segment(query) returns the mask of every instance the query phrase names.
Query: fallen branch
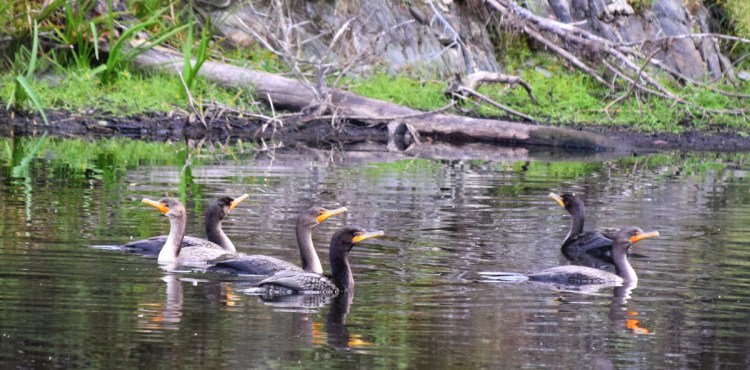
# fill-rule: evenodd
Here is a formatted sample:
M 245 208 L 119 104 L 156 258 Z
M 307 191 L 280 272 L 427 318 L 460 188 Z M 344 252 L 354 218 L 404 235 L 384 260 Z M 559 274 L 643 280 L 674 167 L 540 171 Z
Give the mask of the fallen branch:
M 534 118 L 495 101 L 488 97 L 470 88 L 464 87 L 459 87 L 459 91 L 473 96 L 478 98 L 483 101 L 491 105 L 512 115 L 520 117 L 525 120 L 534 123 L 538 123 Z
M 554 127 L 531 125 L 500 120 L 484 119 L 458 116 L 433 112 L 423 112 L 391 103 L 359 96 L 342 90 L 330 89 L 331 103 L 335 110 L 337 120 L 366 120 L 372 122 L 384 122 L 397 118 L 405 124 L 411 125 L 419 134 L 434 137 L 504 143 L 585 148 L 598 150 L 619 148 L 618 144 L 602 136 L 589 132 Z M 275 108 L 299 111 L 315 99 L 316 95 L 305 83 L 276 75 L 211 61 L 205 61 L 199 74 L 207 79 L 228 87 L 238 87 L 243 89 L 252 86 L 255 96 L 266 97 L 267 102 L 272 101 Z M 183 61 L 170 55 L 168 51 L 161 49 L 152 49 L 134 58 L 134 66 L 151 69 L 157 69 L 171 73 L 181 69 Z
M 489 83 L 503 83 L 508 84 L 512 87 L 520 85 L 526 90 L 531 100 L 536 104 L 539 104 L 533 93 L 531 86 L 520 77 L 518 76 L 513 76 L 500 73 L 488 72 L 474 72 L 463 78 L 463 86 L 469 90 L 475 90 L 481 85 Z

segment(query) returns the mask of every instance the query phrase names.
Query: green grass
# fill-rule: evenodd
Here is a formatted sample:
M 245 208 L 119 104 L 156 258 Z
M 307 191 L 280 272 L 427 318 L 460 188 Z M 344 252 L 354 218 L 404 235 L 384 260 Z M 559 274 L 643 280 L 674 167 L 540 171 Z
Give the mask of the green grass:
M 681 132 L 685 130 L 684 122 L 689 122 L 689 127 L 700 129 L 728 129 L 744 132 L 750 131 L 750 124 L 742 117 L 720 114 L 706 115 L 700 110 L 675 104 L 671 101 L 649 96 L 631 94 L 628 98 L 609 106 L 623 91 L 611 96 L 610 91 L 580 71 L 573 71 L 560 67 L 553 59 L 540 55 L 536 60 L 542 68 L 553 74 L 547 78 L 541 73 L 516 61 L 508 64 L 519 66 L 515 73 L 519 74 L 531 85 L 539 104 L 534 104 L 524 89 L 519 87 L 512 89 L 506 85 L 496 84 L 479 87 L 479 92 L 505 105 L 536 118 L 541 122 L 556 125 L 568 125 L 577 124 L 627 127 L 642 132 Z M 388 101 L 423 110 L 431 110 L 444 106 L 447 102 L 443 92 L 447 85 L 444 81 L 421 81 L 403 76 L 389 76 L 385 74 L 378 74 L 369 78 L 352 83 L 349 88 L 353 92 L 369 97 Z M 728 109 L 737 105 L 730 97 L 705 89 L 688 86 L 673 89 L 674 93 L 697 105 L 719 110 Z M 474 105 L 468 102 L 463 108 L 474 108 L 476 114 L 485 117 L 509 117 L 506 113 L 487 104 Z M 748 93 L 749 84 L 743 84 L 743 92 Z
M 521 75 L 531 86 L 540 104 L 534 105 L 525 90 L 518 88 L 512 89 L 504 85 L 487 85 L 478 90 L 501 103 L 537 118 L 542 122 L 557 125 L 584 124 L 628 127 L 643 132 L 680 132 L 685 129 L 684 122 L 689 122 L 691 128 L 732 130 L 745 133 L 750 132 L 750 125 L 742 118 L 729 115 L 710 115 L 654 97 L 632 96 L 604 110 L 615 97 L 586 75 L 550 64 L 542 67 L 552 73 L 553 77 L 546 77 L 532 68 L 526 68 Z M 76 112 L 94 110 L 98 113 L 125 116 L 157 111 L 170 111 L 187 107 L 187 100 L 183 85 L 178 76 L 162 74 L 141 74 L 123 68 L 110 83 L 101 83 L 91 70 L 69 70 L 62 72 L 56 83 L 48 83 L 46 78 L 28 80 L 43 106 L 48 109 L 60 109 Z M 444 106 L 449 102 L 443 92 L 448 83 L 440 80 L 419 80 L 405 76 L 391 76 L 381 72 L 365 79 L 344 81 L 347 89 L 358 94 L 422 110 L 433 110 Z M 240 109 L 251 109 L 248 93 L 218 86 L 197 77 L 192 93 L 196 100 L 205 102 L 214 101 Z M 725 109 L 733 104 L 732 99 L 718 93 L 692 87 L 685 87 L 675 91 L 683 98 L 696 104 L 717 109 Z M 467 102 L 463 108 L 474 108 L 477 115 L 487 117 L 508 117 L 505 113 L 486 104 L 476 107 Z M 1 96 L 8 96 L 15 81 L 12 75 L 0 77 Z M 252 63 L 258 66 L 264 58 L 258 58 Z M 750 89 L 743 85 L 745 92 Z
M 448 101 L 442 92 L 446 86 L 444 82 L 430 81 L 420 81 L 404 76 L 391 76 L 384 73 L 380 73 L 364 80 L 350 81 L 349 90 L 353 92 L 361 95 L 423 110 L 432 110 L 446 105 Z
M 111 83 L 101 83 L 96 76 L 92 76 L 89 70 L 71 70 L 53 78 L 33 80 L 32 85 L 43 105 L 49 109 L 61 109 L 79 113 L 93 109 L 98 113 L 125 116 L 157 111 L 166 112 L 187 106 L 187 97 L 179 76 L 162 74 L 143 75 L 123 69 Z M 245 99 L 246 95 L 208 83 L 204 78 L 197 78 L 192 93 L 197 101 L 215 101 L 239 108 L 250 109 Z M 2 76 L 0 80 L 3 96 L 8 96 L 13 76 Z

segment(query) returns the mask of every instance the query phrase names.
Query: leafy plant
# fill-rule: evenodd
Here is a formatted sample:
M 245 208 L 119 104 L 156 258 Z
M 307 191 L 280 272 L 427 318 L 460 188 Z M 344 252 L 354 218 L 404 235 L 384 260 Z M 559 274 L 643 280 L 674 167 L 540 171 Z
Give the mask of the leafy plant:
M 63 45 L 69 47 L 61 54 L 72 59 L 75 66 L 80 69 L 86 69 L 90 68 L 92 60 L 98 60 L 99 58 L 97 23 L 102 23 L 101 19 L 88 20 L 87 15 L 93 8 L 96 2 L 90 1 L 80 1 L 76 7 L 70 6 L 64 6 L 64 16 L 59 21 L 51 22 L 54 37 L 57 44 Z M 58 27 L 57 22 L 62 22 Z
M 29 80 L 33 78 L 33 74 L 36 68 L 39 43 L 38 26 L 35 20 L 33 30 L 32 48 L 30 55 L 25 75 L 17 75 L 15 78 L 15 83 L 10 95 L 6 109 L 14 109 L 27 103 L 30 102 L 37 108 L 41 115 L 45 124 L 49 123 L 43 107 L 36 93 L 30 84 Z
M 122 33 L 118 39 L 114 41 L 114 33 L 112 27 L 114 20 L 110 14 L 108 21 L 110 28 L 110 45 L 109 54 L 102 75 L 103 82 L 108 83 L 112 82 L 123 65 L 130 62 L 139 55 L 146 52 L 185 29 L 189 24 L 182 25 L 153 36 L 146 40 L 135 43 L 131 43 L 137 34 L 149 27 L 158 23 L 158 19 L 166 9 L 159 11 L 147 20 L 141 23 L 132 26 Z
M 201 31 L 201 36 L 198 47 L 195 53 L 195 61 L 193 64 L 193 37 L 194 21 L 190 21 L 188 25 L 187 38 L 183 47 L 183 58 L 184 58 L 182 75 L 187 89 L 192 90 L 198 72 L 208 56 L 206 52 L 208 48 L 208 44 L 211 36 L 208 31 L 209 27 L 208 25 L 204 26 Z

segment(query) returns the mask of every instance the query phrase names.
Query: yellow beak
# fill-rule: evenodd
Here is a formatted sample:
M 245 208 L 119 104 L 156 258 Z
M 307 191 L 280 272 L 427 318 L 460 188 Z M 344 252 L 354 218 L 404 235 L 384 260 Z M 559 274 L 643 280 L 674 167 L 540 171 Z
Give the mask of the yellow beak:
M 384 231 L 380 230 L 376 231 L 370 232 L 361 232 L 352 239 L 352 242 L 355 243 L 355 244 L 367 239 L 384 236 L 385 235 Z
M 239 197 L 234 199 L 230 204 L 229 207 L 229 211 L 233 210 L 235 207 L 248 198 L 249 198 L 249 195 L 248 194 L 244 194 Z
M 549 197 L 557 202 L 561 207 L 565 207 L 563 200 L 560 196 L 555 193 L 551 192 L 549 193 Z
M 317 216 L 316 221 L 319 223 L 321 223 L 330 217 L 333 216 L 349 211 L 346 207 L 342 207 L 337 209 L 324 211 L 324 213 Z

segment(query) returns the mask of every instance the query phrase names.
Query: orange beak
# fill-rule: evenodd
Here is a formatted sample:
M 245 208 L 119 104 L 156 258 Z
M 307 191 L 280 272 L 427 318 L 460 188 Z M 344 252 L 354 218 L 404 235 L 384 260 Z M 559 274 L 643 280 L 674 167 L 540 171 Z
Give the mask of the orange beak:
M 146 198 L 142 199 L 142 203 L 144 203 L 153 207 L 160 211 L 163 215 L 169 212 L 169 208 L 167 207 L 163 204 L 159 202 L 158 202 Z

